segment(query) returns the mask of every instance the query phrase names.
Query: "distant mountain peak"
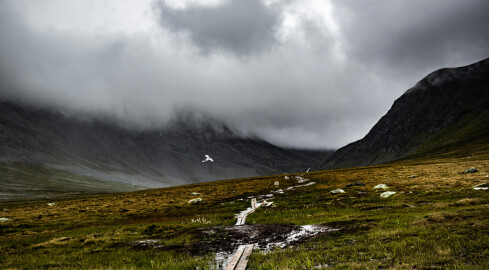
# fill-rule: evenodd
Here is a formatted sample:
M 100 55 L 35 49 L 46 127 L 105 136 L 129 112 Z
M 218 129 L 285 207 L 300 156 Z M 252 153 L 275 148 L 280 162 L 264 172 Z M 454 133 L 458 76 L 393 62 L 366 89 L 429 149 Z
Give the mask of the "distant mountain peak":
M 460 67 L 452 68 L 443 68 L 435 71 L 426 76 L 413 87 L 407 90 L 404 94 L 410 94 L 419 91 L 427 90 L 431 89 L 435 87 L 441 87 L 446 84 L 450 83 L 454 81 L 463 82 L 469 79 L 471 80 L 478 79 L 484 79 L 483 77 L 487 75 L 485 71 L 486 71 L 489 66 L 489 58 L 483 60 L 476 63 Z
M 431 73 L 420 81 L 395 101 L 391 108 L 374 126 L 364 138 L 339 149 L 319 166 L 326 168 L 350 167 L 377 164 L 399 159 L 407 156 L 422 148 L 428 148 L 425 144 L 429 139 L 450 127 L 458 123 L 462 129 L 466 126 L 474 126 L 468 123 L 464 126 L 460 121 L 470 121 L 470 115 L 484 115 L 489 108 L 489 58 L 473 64 L 456 68 L 444 68 Z M 483 124 L 475 127 L 472 134 L 486 134 L 480 139 L 489 140 L 485 128 L 489 125 L 489 118 Z M 438 143 L 447 144 L 439 141 L 428 147 L 432 149 L 436 148 Z M 449 141 L 464 140 L 469 139 L 460 137 Z

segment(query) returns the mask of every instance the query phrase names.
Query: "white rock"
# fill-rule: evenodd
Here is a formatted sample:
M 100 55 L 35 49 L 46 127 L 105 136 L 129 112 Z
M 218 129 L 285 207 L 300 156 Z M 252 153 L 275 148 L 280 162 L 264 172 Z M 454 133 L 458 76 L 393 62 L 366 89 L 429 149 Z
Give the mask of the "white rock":
M 190 204 L 197 204 L 203 202 L 202 198 L 194 198 L 196 199 L 192 199 L 187 202 Z
M 342 189 L 336 189 L 331 191 L 330 192 L 330 193 L 335 194 L 345 193 L 346 192 Z
M 374 189 L 389 189 L 389 187 L 387 185 L 383 184 L 379 184 L 375 186 Z
M 381 199 L 382 198 L 387 198 L 395 194 L 396 192 L 391 191 L 387 191 L 380 194 Z
M 277 181 L 275 181 L 274 184 L 275 186 L 279 186 L 279 182 Z
M 289 176 L 284 176 L 285 180 L 289 180 Z
M 6 218 L 0 218 L 0 222 L 6 222 L 11 220 L 12 219 Z
M 302 176 L 296 176 L 297 181 L 299 184 L 303 183 L 307 181 L 309 181 L 309 179 L 301 177 Z
M 47 203 L 47 206 L 56 206 L 56 204 L 54 203 Z
M 484 184 L 480 184 L 473 187 L 474 190 L 488 190 L 489 188 L 489 183 L 482 183 Z
M 263 200 L 262 206 L 266 207 L 270 207 L 273 206 L 273 202 L 271 201 L 269 202 L 265 200 L 264 202 Z
M 200 195 L 202 194 L 195 192 L 194 192 L 190 194 L 194 196 Z

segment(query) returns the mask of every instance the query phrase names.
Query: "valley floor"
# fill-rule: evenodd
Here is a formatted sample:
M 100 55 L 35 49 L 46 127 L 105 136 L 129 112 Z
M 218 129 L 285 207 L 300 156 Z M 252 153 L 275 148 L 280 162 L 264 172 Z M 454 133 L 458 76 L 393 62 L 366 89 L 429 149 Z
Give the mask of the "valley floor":
M 231 252 L 241 243 L 251 241 L 259 243 L 247 262 L 249 269 L 483 269 L 489 269 L 489 190 L 475 190 L 473 186 L 489 182 L 489 153 L 478 153 L 473 156 L 434 158 L 428 160 L 404 161 L 378 166 L 304 173 L 303 178 L 315 183 L 287 190 L 288 187 L 300 185 L 302 173 L 264 177 L 221 181 L 168 188 L 70 199 L 0 202 L 0 269 L 216 269 L 216 253 Z M 324 230 L 308 238 L 301 239 L 284 248 L 275 247 L 265 252 L 264 244 L 298 229 L 300 225 L 317 225 Z M 259 208 L 248 216 L 242 231 L 233 230 L 236 219 L 235 214 L 249 207 L 251 198 L 273 193 L 267 200 L 273 202 L 273 206 Z M 386 190 L 397 192 L 388 198 L 379 197 Z M 472 166 L 479 172 L 464 174 L 460 173 Z M 203 198 L 201 203 L 189 204 L 190 199 Z M 345 187 L 356 182 L 364 182 L 365 186 Z M 389 189 L 373 189 L 377 184 L 385 184 Z M 342 188 L 346 193 L 333 194 L 329 191 Z

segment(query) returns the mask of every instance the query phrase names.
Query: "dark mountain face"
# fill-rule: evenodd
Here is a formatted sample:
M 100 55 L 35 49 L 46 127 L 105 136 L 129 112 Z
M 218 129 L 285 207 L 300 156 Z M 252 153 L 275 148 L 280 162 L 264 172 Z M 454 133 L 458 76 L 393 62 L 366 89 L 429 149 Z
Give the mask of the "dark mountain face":
M 132 184 L 136 188 L 160 187 L 214 180 L 254 176 L 297 171 L 303 171 L 327 156 L 328 152 L 313 152 L 283 149 L 262 140 L 241 136 L 217 121 L 209 118 L 196 120 L 191 114 L 184 114 L 163 130 L 153 130 L 139 131 L 127 129 L 106 122 L 80 120 L 55 111 L 35 109 L 2 101 L 0 105 L 0 171 L 12 172 L 12 166 L 36 166 L 88 177 L 95 179 L 113 182 L 115 191 L 119 183 Z M 5 191 L 5 182 L 2 193 L 15 193 L 16 174 L 3 175 L 4 182 L 9 181 L 11 188 Z M 208 154 L 215 162 L 202 162 Z M 67 187 L 59 184 L 51 189 L 62 189 Z M 69 184 L 72 179 L 68 177 L 65 182 L 71 188 Z M 26 185 L 39 185 L 24 181 Z M 129 187 L 124 184 L 124 191 Z
M 434 72 L 427 76 L 397 99 L 386 115 L 382 117 L 364 138 L 339 149 L 318 167 L 325 168 L 334 168 L 359 166 L 383 163 L 405 157 L 412 153 L 421 147 L 434 149 L 437 145 L 428 146 L 423 144 L 427 143 L 429 139 L 441 132 L 447 132 L 449 128 L 458 123 L 463 128 L 469 126 L 470 116 L 484 115 L 489 107 L 489 59 L 467 66 L 456 68 L 445 68 Z M 465 138 L 450 138 L 450 134 L 444 134 L 444 140 L 462 140 Z M 479 131 L 489 125 L 489 122 L 482 121 L 483 127 L 475 128 Z M 435 144 L 442 143 L 431 140 L 430 143 Z

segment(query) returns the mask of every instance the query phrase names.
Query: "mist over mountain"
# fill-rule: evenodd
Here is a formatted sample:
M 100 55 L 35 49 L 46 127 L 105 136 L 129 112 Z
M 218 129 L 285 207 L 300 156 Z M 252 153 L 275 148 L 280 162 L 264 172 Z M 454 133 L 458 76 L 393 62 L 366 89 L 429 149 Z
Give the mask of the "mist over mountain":
M 378 121 L 364 138 L 339 149 L 318 167 L 325 168 L 335 168 L 361 166 L 384 163 L 416 154 L 428 155 L 433 153 L 465 148 L 472 143 L 489 142 L 489 58 L 467 66 L 455 68 L 444 68 L 433 72 L 424 78 L 395 101 L 390 110 Z
M 132 128 L 146 129 L 164 125 L 173 118 L 176 110 L 187 108 L 208 113 L 241 133 L 253 134 L 282 147 L 335 149 L 363 137 L 381 116 L 389 109 L 389 105 L 417 80 L 431 71 L 444 67 L 466 65 L 489 55 L 489 2 L 482 0 L 401 0 L 381 1 L 296 0 L 286 1 L 263 0 L 137 0 L 92 2 L 84 0 L 54 0 L 46 1 L 16 0 L 0 2 L 0 97 L 61 110 L 72 115 L 100 118 L 109 118 Z
M 3 193 L 63 191 L 112 191 L 155 187 L 229 178 L 304 170 L 316 164 L 312 169 L 375 163 L 401 158 L 418 149 L 419 139 L 460 122 L 465 114 L 455 105 L 435 96 L 425 100 L 423 94 L 404 95 L 392 108 L 403 108 L 392 118 L 384 119 L 369 133 L 366 145 L 339 150 L 333 159 L 326 160 L 327 153 L 316 149 L 336 149 L 362 137 L 389 108 L 393 101 L 415 82 L 433 70 L 449 66 L 462 66 L 487 56 L 489 52 L 489 1 L 476 0 L 358 1 L 317 0 L 286 1 L 264 0 L 186 0 L 68 1 L 55 0 L 47 1 L 0 1 L 0 129 L 0 173 Z M 206 154 L 215 162 L 202 162 Z M 428 109 L 432 104 L 440 108 L 433 112 Z M 405 125 L 404 114 L 409 114 L 409 124 Z
M 46 192 L 67 189 L 72 190 L 73 180 L 67 177 L 64 183 L 58 183 L 45 187 L 42 183 L 45 179 L 20 182 L 19 176 L 12 168 L 30 166 L 45 169 L 55 169 L 78 177 L 83 176 L 112 183 L 115 191 L 120 190 L 161 187 L 224 179 L 256 176 L 298 171 L 304 171 L 330 153 L 326 151 L 305 151 L 286 149 L 275 146 L 259 138 L 243 136 L 216 120 L 206 115 L 190 111 L 181 111 L 166 127 L 158 129 L 129 129 L 108 121 L 78 118 L 59 111 L 29 107 L 7 102 L 0 102 L 0 165 L 2 169 L 4 182 L 0 190 L 5 196 L 17 194 L 20 183 L 24 184 L 23 188 L 26 194 L 42 185 Z M 202 162 L 207 154 L 214 162 Z M 95 185 L 92 191 L 98 191 Z

